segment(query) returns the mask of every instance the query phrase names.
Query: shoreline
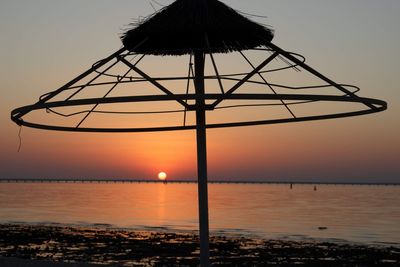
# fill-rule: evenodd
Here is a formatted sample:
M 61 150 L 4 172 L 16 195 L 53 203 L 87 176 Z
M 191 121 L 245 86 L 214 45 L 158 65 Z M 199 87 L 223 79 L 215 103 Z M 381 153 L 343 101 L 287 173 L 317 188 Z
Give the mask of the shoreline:
M 386 242 L 363 242 L 330 237 L 322 238 L 296 234 L 291 235 L 271 236 L 273 237 L 266 236 L 259 232 L 240 229 L 241 230 L 230 229 L 226 230 L 210 230 L 210 237 L 224 237 L 230 239 L 234 239 L 243 238 L 253 240 L 277 240 L 291 242 L 320 243 L 330 243 L 338 245 L 363 246 L 382 248 L 392 247 L 400 249 L 400 243 Z M 0 229 L 4 226 L 39 227 L 58 228 L 72 228 L 84 231 L 85 230 L 97 230 L 102 231 L 104 230 L 118 232 L 151 233 L 166 234 L 172 233 L 178 235 L 186 235 L 197 236 L 198 230 L 181 229 L 162 226 L 157 227 L 153 226 L 129 227 L 119 226 L 111 224 L 95 223 L 70 223 L 48 222 L 31 222 L 9 221 L 5 221 L 0 223 Z
M 25 264 L 15 266 L 45 266 L 43 262 L 42 265 L 29 265 L 44 261 L 51 266 L 52 262 L 65 263 L 64 265 L 57 264 L 53 266 L 91 266 L 95 265 L 130 266 L 197 266 L 199 253 L 198 246 L 198 236 L 192 233 L 179 233 L 148 231 L 67 226 L 58 226 L 23 224 L 0 224 L 0 264 L 7 266 L 8 262 L 25 260 Z M 400 248 L 391 246 L 378 246 L 327 242 L 321 241 L 276 240 L 258 239 L 246 237 L 232 237 L 211 235 L 210 240 L 211 263 L 215 266 L 328 266 L 332 267 L 347 266 L 400 266 Z

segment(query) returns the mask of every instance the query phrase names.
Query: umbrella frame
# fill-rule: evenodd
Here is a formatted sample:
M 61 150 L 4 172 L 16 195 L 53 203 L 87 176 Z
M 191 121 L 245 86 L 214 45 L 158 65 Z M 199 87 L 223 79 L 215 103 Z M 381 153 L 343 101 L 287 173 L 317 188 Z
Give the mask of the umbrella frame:
M 309 66 L 301 59 L 294 54 L 286 51 L 271 43 L 265 50 L 272 51 L 272 55 L 257 66 L 252 66 L 253 70 L 245 75 L 242 79 L 236 79 L 237 83 L 224 93 L 222 86 L 222 94 L 206 94 L 204 70 L 205 62 L 205 55 L 209 54 L 216 72 L 216 77 L 221 86 L 221 80 L 224 76 L 219 75 L 212 53 L 200 50 L 194 51 L 194 74 L 195 94 L 174 94 L 159 83 L 157 79 L 151 77 L 136 66 L 124 58 L 131 53 L 123 48 L 106 58 L 94 64 L 91 68 L 57 90 L 44 95 L 40 99 L 36 104 L 16 108 L 11 113 L 11 119 L 18 125 L 41 129 L 50 130 L 82 132 L 145 132 L 187 130 L 196 130 L 197 148 L 198 194 L 200 240 L 200 266 L 209 266 L 209 228 L 208 207 L 206 129 L 215 128 L 234 127 L 318 120 L 363 115 L 382 111 L 387 109 L 387 103 L 381 100 L 369 98 L 358 97 L 354 92 L 349 90 L 343 85 L 336 83 Z M 181 104 L 187 110 L 196 112 L 196 125 L 140 128 L 92 128 L 80 127 L 82 123 L 99 104 L 135 102 L 152 102 L 155 101 L 175 101 Z M 286 100 L 309 101 L 325 101 L 363 103 L 366 108 L 355 111 L 323 115 L 300 117 L 294 116 L 290 118 L 211 124 L 206 123 L 206 112 L 214 110 L 223 101 L 228 99 L 243 100 L 278 100 L 287 108 Z M 344 93 L 344 95 L 315 95 L 277 94 L 274 90 L 274 94 L 232 94 L 256 74 L 261 75 L 262 69 L 278 56 L 284 57 L 295 64 L 290 67 L 299 66 Z M 99 69 L 114 59 L 123 63 L 140 75 L 146 81 L 152 84 L 162 91 L 162 95 L 110 97 L 83 99 L 70 99 L 85 86 L 81 88 L 65 101 L 51 101 L 55 96 L 64 91 L 75 87 L 73 85 L 90 74 L 97 73 L 97 77 L 105 75 L 105 71 L 100 73 Z M 81 122 L 75 127 L 49 125 L 26 121 L 22 118 L 31 111 L 43 109 L 54 112 L 52 108 L 58 107 L 77 106 L 82 105 L 94 105 Z M 187 100 L 196 100 L 194 105 L 187 104 Z M 206 100 L 213 100 L 213 104 L 206 104 Z M 118 80 L 112 88 L 123 81 Z M 180 78 L 170 78 L 172 80 Z

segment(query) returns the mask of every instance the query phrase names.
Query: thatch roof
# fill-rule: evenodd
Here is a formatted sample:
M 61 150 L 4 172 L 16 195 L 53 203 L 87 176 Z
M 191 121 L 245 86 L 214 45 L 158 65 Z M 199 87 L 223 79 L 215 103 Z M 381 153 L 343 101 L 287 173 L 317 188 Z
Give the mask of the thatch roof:
M 199 49 L 208 52 L 206 40 L 206 35 L 212 52 L 221 53 L 248 49 L 268 44 L 273 39 L 273 31 L 248 19 L 223 3 L 217 0 L 177 0 L 171 4 L 140 23 L 132 25 L 134 27 L 123 34 L 121 39 L 124 45 L 127 49 L 138 53 L 158 55 L 183 55 Z M 143 44 L 136 48 L 135 47 L 144 40 L 146 40 Z

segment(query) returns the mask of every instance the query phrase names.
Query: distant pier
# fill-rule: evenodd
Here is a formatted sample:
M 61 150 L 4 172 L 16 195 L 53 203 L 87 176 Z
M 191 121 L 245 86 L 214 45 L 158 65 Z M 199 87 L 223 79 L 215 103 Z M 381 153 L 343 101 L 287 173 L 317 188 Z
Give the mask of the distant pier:
M 100 184 L 109 183 L 152 183 L 175 184 L 194 184 L 198 182 L 195 180 L 171 180 L 165 181 L 159 180 L 137 179 L 40 179 L 35 178 L 31 179 L 0 179 L 0 183 L 102 183 Z M 356 185 L 377 186 L 400 186 L 400 183 L 376 183 L 336 182 L 318 182 L 306 181 L 302 182 L 286 181 L 235 181 L 217 180 L 207 182 L 210 184 L 280 184 L 293 186 L 294 185 L 351 185 L 358 186 Z

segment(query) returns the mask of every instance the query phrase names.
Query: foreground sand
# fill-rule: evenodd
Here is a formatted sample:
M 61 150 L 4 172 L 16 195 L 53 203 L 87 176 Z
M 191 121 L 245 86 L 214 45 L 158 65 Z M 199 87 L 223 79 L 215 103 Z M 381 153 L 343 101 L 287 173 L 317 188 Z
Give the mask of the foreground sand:
M 57 262 L 46 260 L 34 260 L 24 259 L 9 257 L 0 257 L 0 266 L 3 267 L 97 267 L 100 265 L 95 265 L 83 263 L 71 263 Z
M 196 266 L 198 262 L 198 236 L 191 234 L 129 231 L 121 230 L 29 225 L 8 225 L 0 225 L 0 267 L 19 266 L 23 267 L 50 266 L 69 267 L 101 265 L 122 266 Z M 232 238 L 218 236 L 210 238 L 211 260 L 214 266 L 334 266 L 400 266 L 400 247 L 377 247 L 349 244 L 336 244 L 324 242 L 268 240 L 260 240 L 245 238 Z

